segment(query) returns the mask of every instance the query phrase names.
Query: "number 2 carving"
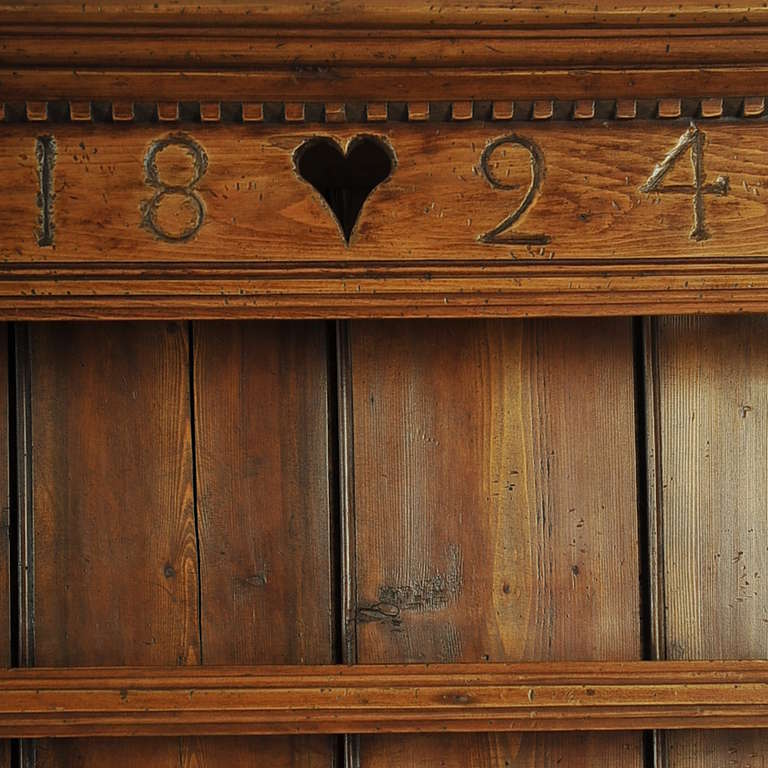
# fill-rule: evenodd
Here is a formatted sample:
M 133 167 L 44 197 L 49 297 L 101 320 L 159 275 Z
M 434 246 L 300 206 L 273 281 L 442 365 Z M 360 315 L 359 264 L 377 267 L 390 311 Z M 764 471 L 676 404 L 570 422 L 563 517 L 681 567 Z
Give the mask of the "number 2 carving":
M 515 225 L 532 204 L 539 190 L 543 176 L 543 156 L 539 148 L 533 141 L 513 134 L 508 136 L 499 138 L 488 144 L 481 155 L 480 168 L 486 179 L 494 189 L 515 190 L 520 188 L 520 184 L 503 181 L 495 176 L 491 167 L 491 158 L 495 151 L 503 146 L 511 145 L 523 147 L 530 154 L 531 176 L 530 187 L 517 209 L 507 216 L 495 227 L 478 238 L 482 242 L 492 244 L 514 244 L 543 245 L 549 243 L 551 238 L 544 234 L 526 234 L 520 233 L 504 234 Z

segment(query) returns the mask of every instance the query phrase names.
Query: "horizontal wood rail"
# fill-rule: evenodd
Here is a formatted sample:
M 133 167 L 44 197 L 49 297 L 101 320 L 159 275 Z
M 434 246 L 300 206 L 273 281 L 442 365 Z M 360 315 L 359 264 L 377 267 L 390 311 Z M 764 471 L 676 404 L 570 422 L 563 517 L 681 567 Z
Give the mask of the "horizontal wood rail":
M 768 727 L 768 661 L 717 662 L 589 662 L 502 664 L 317 666 L 312 667 L 66 668 L 11 669 L 0 672 L 0 737 L 37 737 L 321 733 L 599 730 Z
M 3 100 L 48 99 L 254 101 L 416 100 L 432 98 L 437 91 L 443 99 L 580 99 L 759 96 L 768 92 L 768 69 L 764 65 L 768 43 L 768 9 L 751 3 L 595 2 L 576 0 L 554 4 L 535 2 L 500 3 L 432 2 L 424 0 L 347 0 L 325 4 L 302 0 L 255 4 L 228 0 L 201 2 L 141 0 L 108 3 L 56 2 L 0 2 L 0 90 Z

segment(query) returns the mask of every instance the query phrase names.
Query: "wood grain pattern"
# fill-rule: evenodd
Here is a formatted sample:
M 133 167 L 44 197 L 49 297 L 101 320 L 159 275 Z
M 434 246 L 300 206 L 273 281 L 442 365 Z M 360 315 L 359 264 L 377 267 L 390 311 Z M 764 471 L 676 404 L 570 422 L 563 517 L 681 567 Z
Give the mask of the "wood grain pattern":
M 326 328 L 322 322 L 308 323 L 199 323 L 194 326 L 195 421 L 200 533 L 201 597 L 203 659 L 206 664 L 331 664 L 333 659 L 335 613 L 333 603 L 329 449 L 328 374 Z M 313 739 L 215 739 L 198 741 L 204 766 L 329 767 L 333 764 L 334 741 L 318 736 Z
M 436 739 L 399 737 L 403 750 L 420 752 L 427 762 L 442 756 L 458 762 L 471 746 L 478 760 L 523 759 L 517 738 L 465 736 L 459 741 L 458 733 L 614 730 L 601 736 L 581 733 L 540 739 L 535 758 L 570 752 L 568 760 L 580 765 L 606 757 L 606 765 L 623 765 L 618 756 L 634 760 L 638 735 L 627 732 L 651 727 L 748 729 L 768 723 L 768 662 L 572 662 L 310 666 L 22 669 L 0 671 L 0 734 L 79 736 L 178 734 L 397 733 L 441 733 L 441 751 L 431 755 L 426 747 Z M 288 740 L 226 740 L 220 743 L 249 748 L 234 759 L 248 764 L 263 743 L 265 755 L 277 755 Z M 376 739 L 385 758 L 396 739 Z M 210 748 L 217 740 L 196 741 L 202 751 Z M 597 742 L 602 742 L 608 751 L 597 753 Z M 306 753 L 297 761 L 306 764 Z
M 445 99 L 530 100 L 545 97 L 560 99 L 671 98 L 697 98 L 714 93 L 741 99 L 750 94 L 768 92 L 768 67 L 758 64 L 719 66 L 714 63 L 703 67 L 697 64 L 650 67 L 595 66 L 581 71 L 564 67 L 511 69 L 493 65 L 481 68 L 387 67 L 353 67 L 336 70 L 322 65 L 279 68 L 224 70 L 155 70 L 147 66 L 140 69 L 114 70 L 107 66 L 77 70 L 65 67 L 0 68 L 0 81 L 5 99 L 18 102 L 33 94 L 40 99 L 99 100 L 108 97 L 117 102 L 151 102 L 155 100 L 253 102 L 290 100 L 341 103 L 345 100 L 356 101 L 413 99 L 428 100 L 438 93 Z M 736 59 L 748 47 L 738 40 L 730 56 Z M 701 54 L 713 41 L 711 37 L 696 53 Z M 572 49 L 585 45 L 578 39 Z M 328 77 L 329 70 L 339 75 Z
M 39 325 L 30 328 L 35 560 L 34 565 L 34 663 L 43 665 L 158 664 L 191 664 L 199 661 L 197 552 L 194 521 L 187 332 L 181 324 Z M 104 744 L 82 742 L 41 742 L 37 748 L 38 768 L 104 764 Z M 160 768 L 178 765 L 179 742 L 172 740 L 145 745 L 145 765 Z M 109 744 L 109 763 L 113 766 L 136 766 L 136 746 L 128 740 Z
M 161 126 L 138 126 L 127 132 L 111 126 L 51 126 L 56 148 L 54 179 L 55 247 L 40 247 L 34 232 L 39 220 L 37 134 L 26 127 L 7 127 L 0 135 L 0 178 L 18 192 L 0 212 L 0 255 L 7 265 L 98 265 L 178 262 L 214 266 L 355 263 L 374 266 L 384 261 L 409 265 L 429 263 L 431 269 L 449 261 L 466 269 L 525 265 L 527 274 L 549 273 L 574 264 L 622 263 L 624 275 L 667 262 L 699 266 L 698 262 L 731 260 L 766 267 L 768 153 L 762 140 L 764 129 L 756 123 L 702 124 L 706 183 L 725 176 L 731 182 L 726 196 L 705 191 L 702 201 L 709 238 L 698 243 L 692 239 L 694 191 L 693 184 L 690 150 L 684 151 L 656 193 L 641 190 L 653 172 L 689 130 L 684 124 L 640 121 L 629 124 L 525 124 L 507 127 L 491 124 L 420 126 L 269 126 L 247 129 L 237 125 L 199 125 L 177 132 Z M 348 247 L 325 200 L 294 169 L 294 151 L 320 134 L 345 149 L 356 135 L 375 137 L 396 158 L 392 174 L 368 197 Z M 159 188 L 149 183 L 145 165 L 152 147 L 170 139 L 181 144 L 160 148 L 156 155 L 158 182 L 166 188 L 187 184 L 194 175 L 194 144 L 208 161 L 188 195 L 198 194 L 205 211 L 199 232 L 184 242 L 168 242 L 147 227 L 142 214 Z M 493 188 L 482 168 L 482 154 L 494 140 L 515 137 L 536 143 L 541 157 L 541 181 L 531 206 L 504 236 L 547 235 L 547 244 L 485 243 L 480 239 L 519 207 L 531 183 L 531 152 L 517 144 L 499 146 L 489 154 L 488 173 L 513 189 Z M 175 235 L 193 216 L 181 192 L 156 204 L 159 229 Z M 6 294 L 13 284 L 2 284 Z
M 124 101 L 242 100 L 342 102 L 349 99 L 418 101 L 440 95 L 442 99 L 583 98 L 717 96 L 764 93 L 768 79 L 764 53 L 768 18 L 764 7 L 742 3 L 586 3 L 580 0 L 567 3 L 429 2 L 272 2 L 256 5 L 244 2 L 137 2 L 81 3 L 67 2 L 5 2 L 0 5 L 0 86 L 5 98 L 120 99 Z
M 0 273 L 0 311 L 4 317 L 247 317 L 606 314 L 720 311 L 764 311 L 768 306 L 768 211 L 764 202 L 768 157 L 761 140 L 763 126 L 753 123 L 717 123 L 703 127 L 703 194 L 695 206 L 690 147 L 685 147 L 656 191 L 643 191 L 655 169 L 690 130 L 677 123 L 588 124 L 524 124 L 513 134 L 535 142 L 541 155 L 540 188 L 527 212 L 501 237 L 527 235 L 550 240 L 535 245 L 480 242 L 520 206 L 531 182 L 531 155 L 520 145 L 502 145 L 489 156 L 492 176 L 515 189 L 493 188 L 481 171 L 481 156 L 491 140 L 512 136 L 510 129 L 494 125 L 387 126 L 363 131 L 388 144 L 398 160 L 394 172 L 367 199 L 348 246 L 323 197 L 294 172 L 292 156 L 301 143 L 321 133 L 345 145 L 361 128 L 202 126 L 179 139 L 177 132 L 139 126 L 127 132 L 108 126 L 61 126 L 52 132 L 56 146 L 52 207 L 54 246 L 40 246 L 36 138 L 27 128 L 8 128 L 0 138 L 0 158 L 9 187 L 20 190 L 0 212 L 2 269 Z M 148 184 L 146 162 L 154 141 L 191 141 L 207 162 L 193 188 L 157 200 L 159 187 Z M 161 184 L 188 184 L 193 177 L 192 151 L 173 145 L 156 155 Z M 182 242 L 167 241 L 160 234 L 192 232 L 200 219 L 200 229 Z M 156 211 L 156 230 L 147 225 L 147 208 Z M 705 239 L 692 239 L 696 215 Z
M 205 23 L 224 24 L 235 21 L 246 26 L 260 25 L 314 27 L 376 24 L 380 26 L 425 25 L 435 28 L 451 25 L 467 27 L 483 26 L 500 27 L 530 24 L 536 26 L 559 25 L 638 23 L 656 24 L 671 28 L 685 24 L 720 23 L 740 26 L 768 21 L 768 10 L 758 5 L 742 1 L 723 4 L 711 0 L 677 3 L 666 0 L 600 0 L 594 3 L 583 0 L 565 0 L 556 4 L 543 4 L 534 0 L 523 0 L 511 6 L 502 6 L 495 0 L 442 0 L 436 3 L 429 0 L 343 0 L 331 3 L 314 3 L 310 0 L 283 0 L 263 3 L 257 6 L 244 0 L 206 0 L 196 3 L 167 0 L 114 0 L 108 3 L 80 5 L 72 0 L 36 0 L 25 2 L 7 0 L 0 5 L 3 20 L 16 24 L 41 19 L 50 23 L 75 22 L 82 25 L 102 25 L 109 22 L 121 24 L 127 28 L 138 22 L 170 22 L 178 26 L 209 32 Z
M 660 522 L 662 558 L 660 572 L 664 608 L 661 653 L 668 659 L 764 659 L 768 653 L 768 600 L 763 586 L 768 558 L 765 542 L 768 535 L 766 515 L 768 450 L 765 425 L 768 404 L 764 383 L 768 373 L 768 350 L 764 342 L 768 324 L 765 317 L 741 318 L 665 318 L 657 321 L 652 339 L 657 368 L 653 372 L 658 414 L 658 517 Z M 725 765 L 759 767 L 768 751 L 768 731 L 755 731 L 750 734 L 706 733 L 668 734 L 664 741 L 664 765 L 670 768 L 718 768 Z
M 432 662 L 640 658 L 631 339 L 630 322 L 558 322 L 352 323 L 350 335 L 355 477 L 354 522 L 355 613 L 347 621 L 356 625 L 357 657 L 360 662 L 428 661 Z M 599 758 L 607 764 L 642 765 L 638 737 L 597 737 L 578 743 L 553 737 L 493 738 L 478 736 L 406 743 L 403 763 L 375 739 L 362 739 L 361 766 L 382 766 L 431 764 L 482 765 L 501 758 L 516 766 L 536 766 L 548 755 L 560 755 L 567 765 L 586 765 Z

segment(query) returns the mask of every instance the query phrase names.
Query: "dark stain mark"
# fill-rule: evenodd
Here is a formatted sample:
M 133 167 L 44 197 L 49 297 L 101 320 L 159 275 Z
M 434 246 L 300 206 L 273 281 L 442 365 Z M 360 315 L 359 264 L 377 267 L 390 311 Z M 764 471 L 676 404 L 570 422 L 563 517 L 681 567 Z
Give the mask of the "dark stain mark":
M 203 224 L 205 213 L 203 202 L 195 188 L 207 170 L 208 164 L 207 155 L 201 145 L 185 134 L 175 134 L 152 142 L 144 160 L 145 173 L 146 177 L 145 182 L 156 190 L 151 200 L 142 203 L 142 225 L 159 239 L 168 242 L 181 242 L 189 240 L 197 233 Z M 184 149 L 192 160 L 192 170 L 190 179 L 185 185 L 168 185 L 161 180 L 157 162 L 157 155 L 171 145 Z M 193 206 L 195 213 L 194 223 L 178 234 L 170 233 L 162 229 L 157 220 L 158 209 L 162 201 L 169 196 L 182 196 Z
M 170 579 L 175 577 L 176 573 L 173 567 L 170 563 L 166 563 L 164 570 L 164 575 L 166 579 Z
M 571 567 L 571 571 L 574 576 L 578 576 L 580 572 L 578 565 L 574 565 Z
M 388 603 L 379 602 L 369 606 L 364 606 L 359 608 L 357 614 L 358 622 L 363 623 L 378 621 L 395 621 L 399 619 L 401 609 L 399 606 Z
M 126 689 L 122 688 L 119 693 L 121 701 L 126 702 L 128 697 L 128 693 Z
M 245 587 L 261 587 L 266 585 L 268 581 L 266 570 L 263 570 L 244 577 L 236 579 L 239 585 Z
M 442 697 L 444 701 L 450 704 L 466 705 L 472 703 L 473 699 L 468 695 L 464 693 L 454 693 L 450 694 L 446 694 Z
M 436 571 L 413 583 L 402 585 L 383 585 L 379 590 L 377 602 L 360 606 L 357 612 L 357 621 L 362 623 L 374 621 L 390 623 L 398 627 L 402 622 L 402 613 L 406 611 L 424 612 L 441 610 L 456 600 L 461 591 L 463 583 L 463 563 L 460 551 L 457 546 L 451 546 L 447 552 L 448 568 L 444 571 Z
M 45 247 L 54 245 L 54 202 L 53 181 L 57 147 L 53 136 L 41 136 L 36 139 L 36 155 L 38 171 L 39 187 L 37 202 L 40 212 L 40 229 L 37 240 L 38 246 Z
M 322 195 L 338 223 L 346 243 L 349 244 L 363 205 L 374 189 L 390 177 L 396 166 L 394 151 L 382 138 L 368 135 L 361 135 L 353 138 L 348 144 L 345 152 L 337 142 L 329 137 L 312 137 L 296 148 L 293 157 L 294 166 L 298 175 Z

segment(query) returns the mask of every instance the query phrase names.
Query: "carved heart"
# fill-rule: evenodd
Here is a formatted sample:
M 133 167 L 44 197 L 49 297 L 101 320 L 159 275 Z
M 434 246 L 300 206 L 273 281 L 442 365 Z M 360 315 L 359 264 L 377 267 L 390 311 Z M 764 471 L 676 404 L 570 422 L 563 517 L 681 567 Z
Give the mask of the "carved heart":
M 353 138 L 348 144 L 345 153 L 336 141 L 327 137 L 315 137 L 304 142 L 294 153 L 294 163 L 299 175 L 320 193 L 334 214 L 346 242 L 350 242 L 351 236 L 363 205 L 373 190 L 390 176 L 395 164 L 392 149 L 381 139 L 371 136 L 361 135 Z

